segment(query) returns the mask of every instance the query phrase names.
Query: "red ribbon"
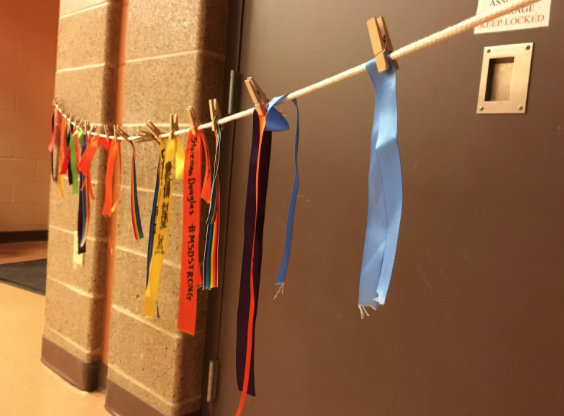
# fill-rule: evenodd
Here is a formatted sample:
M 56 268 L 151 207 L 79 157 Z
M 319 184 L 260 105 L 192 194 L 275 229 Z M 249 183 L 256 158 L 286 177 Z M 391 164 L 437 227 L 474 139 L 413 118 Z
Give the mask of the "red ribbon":
M 58 131 L 59 132 L 61 120 L 61 115 L 57 108 L 54 105 L 53 125 L 51 138 L 50 143 L 48 147 L 49 152 L 52 152 L 56 144 L 56 139 Z
M 66 137 L 65 139 L 65 145 L 64 156 L 60 172 L 61 175 L 67 174 L 68 172 L 69 165 L 70 161 L 70 145 L 66 147 Z M 72 141 L 74 135 L 76 131 L 76 127 L 73 127 L 71 123 L 71 133 L 70 138 Z
M 59 139 L 60 137 L 59 156 L 59 167 L 63 166 L 63 163 L 66 152 L 66 140 L 67 120 L 64 116 L 61 121 Z M 64 198 L 64 178 L 60 173 L 58 179 L 59 188 L 59 192 L 62 198 Z

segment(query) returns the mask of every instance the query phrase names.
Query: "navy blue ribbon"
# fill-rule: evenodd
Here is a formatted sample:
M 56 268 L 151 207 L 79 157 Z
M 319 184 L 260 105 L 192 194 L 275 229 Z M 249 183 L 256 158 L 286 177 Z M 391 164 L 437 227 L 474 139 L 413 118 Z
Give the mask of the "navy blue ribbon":
M 66 140 L 67 147 L 67 152 L 71 151 L 70 150 L 70 140 L 72 140 L 72 124 L 70 121 L 67 123 Z M 71 158 L 69 157 L 67 172 L 68 179 L 69 185 L 73 185 L 73 181 L 71 167 Z
M 265 214 L 265 208 L 267 192 L 271 150 L 272 132 L 263 131 L 262 146 L 260 144 L 260 123 L 256 109 L 253 114 L 253 128 L 248 180 L 245 214 L 245 222 L 242 266 L 237 321 L 236 367 L 237 379 L 239 390 L 243 390 L 247 350 L 248 328 L 251 305 L 251 262 L 253 271 L 254 317 L 252 335 L 251 355 L 249 381 L 247 394 L 255 396 L 254 359 L 255 333 L 260 285 L 263 245 L 263 237 Z
M 84 242 L 84 246 L 81 246 L 81 238 L 84 233 L 84 227 L 86 226 L 87 218 L 86 206 L 87 202 L 88 194 L 88 186 L 84 186 L 84 182 L 86 179 L 84 175 L 81 172 L 79 175 L 80 182 L 79 183 L 79 201 L 78 224 L 78 253 L 82 254 L 86 252 L 86 241 Z M 87 145 L 87 139 L 88 135 L 86 133 L 83 137 L 82 143 L 80 145 L 80 152 L 81 158 L 84 153 L 86 149 Z
M 154 195 L 151 214 L 150 227 L 150 231 L 148 241 L 147 265 L 146 282 L 146 287 L 148 286 L 149 282 L 150 266 L 152 258 L 154 240 L 154 236 L 156 231 L 155 217 L 158 203 L 158 199 L 160 176 L 160 162 L 157 167 L 156 181 L 155 186 Z

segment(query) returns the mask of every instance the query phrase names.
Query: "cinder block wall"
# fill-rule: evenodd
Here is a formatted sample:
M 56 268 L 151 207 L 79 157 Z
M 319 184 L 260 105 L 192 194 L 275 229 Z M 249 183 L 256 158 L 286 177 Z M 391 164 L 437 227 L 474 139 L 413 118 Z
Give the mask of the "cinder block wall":
M 46 230 L 48 223 L 50 164 L 47 146 L 50 135 L 50 119 L 52 112 L 51 102 L 53 97 L 59 2 L 55 0 L 2 0 L 0 7 L 0 232 L 36 230 Z
M 104 182 L 107 153 L 101 147 L 92 163 L 93 186 L 96 199 L 92 201 L 92 211 L 84 266 L 73 265 L 73 254 L 77 249 L 74 240 L 78 219 L 78 195 L 73 196 L 71 188 L 66 181 L 64 200 L 59 194 L 57 183 L 51 181 L 45 326 L 42 355 L 43 362 L 63 377 L 83 390 L 94 390 L 97 386 L 98 366 L 102 353 L 108 248 L 107 242 L 108 226 L 101 214 L 104 197 Z M 120 1 L 101 2 L 96 0 L 61 0 L 60 11 L 55 96 L 61 100 L 67 111 L 93 122 L 115 123 L 116 84 L 121 8 Z
M 119 407 L 133 398 L 141 399 L 148 414 L 174 416 L 191 414 L 200 410 L 207 299 L 207 292 L 199 296 L 197 331 L 195 338 L 177 330 L 180 277 L 182 210 L 182 180 L 174 180 L 169 240 L 160 283 L 159 303 L 160 319 L 148 319 L 142 313 L 145 286 L 147 239 L 135 241 L 132 233 L 130 207 L 126 204 L 119 205 L 109 356 L 107 408 L 124 416 L 134 415 L 131 405 Z M 127 26 L 124 104 L 123 122 L 132 133 L 151 119 L 163 132 L 168 130 L 170 113 L 178 113 L 181 126 L 187 126 L 186 108 L 190 105 L 194 106 L 201 120 L 209 120 L 208 99 L 222 96 L 228 9 L 228 0 L 129 0 Z M 136 145 L 138 194 L 144 232 L 148 234 L 158 159 L 158 150 L 154 143 L 147 142 Z M 123 146 L 122 198 L 128 198 L 130 192 L 131 146 Z M 208 142 L 213 149 L 214 138 L 209 134 Z
M 51 184 L 51 205 L 46 318 L 43 355 L 44 362 L 64 377 L 83 389 L 95 389 L 97 368 L 103 354 L 105 323 L 110 327 L 106 408 L 111 412 L 123 416 L 180 416 L 196 413 L 200 410 L 207 301 L 206 294 L 199 296 L 197 334 L 193 337 L 176 330 L 180 282 L 182 206 L 182 181 L 175 180 L 168 247 L 161 279 L 159 306 L 160 318 L 150 319 L 142 315 L 145 286 L 147 238 L 136 242 L 133 236 L 129 203 L 131 164 L 131 147 L 122 145 L 121 192 L 117 215 L 117 231 L 112 284 L 108 284 L 108 231 L 106 221 L 101 215 L 103 201 L 106 152 L 101 148 L 93 163 L 95 194 L 85 264 L 81 267 L 72 265 L 73 237 L 77 223 L 78 200 L 66 185 L 64 199 L 60 198 L 56 185 Z M 93 122 L 113 123 L 121 119 L 126 129 L 133 133 L 150 119 L 166 132 L 170 113 L 179 113 L 181 126 L 187 126 L 186 107 L 191 105 L 196 108 L 202 122 L 209 120 L 207 99 L 222 97 L 228 9 L 228 0 L 132 0 L 100 2 L 96 0 L 62 0 L 57 64 L 56 95 L 70 111 Z M 148 235 L 158 156 L 154 143 L 137 143 L 137 182 L 143 229 Z M 124 68 L 124 89 L 118 88 L 118 67 Z M 215 140 L 210 133 L 208 139 L 211 149 Z M 111 312 L 110 319 L 104 316 L 104 310 Z

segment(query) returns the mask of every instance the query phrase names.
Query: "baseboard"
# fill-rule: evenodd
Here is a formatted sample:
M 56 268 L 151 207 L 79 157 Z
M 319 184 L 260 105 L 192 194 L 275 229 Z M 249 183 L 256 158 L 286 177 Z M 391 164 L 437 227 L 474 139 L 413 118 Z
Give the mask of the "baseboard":
M 106 402 L 105 404 L 106 410 L 115 416 L 167 416 L 148 404 L 108 378 L 106 384 L 107 389 L 106 394 Z M 184 416 L 201 416 L 201 411 L 197 411 Z
M 0 243 L 13 243 L 18 242 L 41 241 L 48 241 L 48 230 L 38 230 L 36 231 L 22 231 L 4 232 L 0 232 Z
M 99 369 L 97 390 L 102 393 L 106 395 L 107 387 L 107 381 L 108 367 L 106 363 L 102 362 L 100 362 Z
M 83 391 L 91 392 L 96 390 L 98 384 L 99 362 L 89 363 L 85 363 L 56 344 L 49 340 L 43 337 L 42 346 L 41 361 L 48 367 L 71 384 Z

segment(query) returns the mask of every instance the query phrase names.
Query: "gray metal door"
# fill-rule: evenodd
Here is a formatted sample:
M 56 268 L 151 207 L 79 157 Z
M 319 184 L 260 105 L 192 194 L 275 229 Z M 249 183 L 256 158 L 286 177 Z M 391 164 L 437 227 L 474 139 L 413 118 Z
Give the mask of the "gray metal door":
M 374 91 L 366 74 L 299 99 L 302 124 L 300 155 L 301 187 L 296 211 L 293 248 L 284 296 L 274 300 L 274 282 L 283 251 L 287 210 L 292 187 L 295 111 L 291 103 L 283 108 L 293 128 L 288 132 L 274 134 L 264 234 L 262 281 L 258 310 L 255 359 L 257 396 L 246 399 L 245 416 L 420 415 L 563 415 L 564 333 L 564 125 L 564 3 L 554 0 L 550 28 L 481 35 L 469 32 L 401 60 L 398 75 L 399 132 L 404 184 L 404 208 L 395 267 L 386 304 L 362 321 L 356 306 L 367 211 L 367 180 Z M 240 74 L 254 77 L 270 97 L 295 90 L 371 59 L 371 48 L 365 22 L 372 16 L 384 15 L 396 48 L 463 20 L 476 13 L 477 1 L 359 0 L 352 1 L 312 0 L 246 0 L 242 19 Z M 222 271 L 221 290 L 212 294 L 207 354 L 221 361 L 215 416 L 233 416 L 239 400 L 235 374 L 236 321 L 243 242 L 243 224 L 251 135 L 251 119 L 238 121 L 221 185 L 230 184 Z M 484 46 L 535 42 L 527 115 L 475 115 Z M 243 86 L 241 109 L 253 106 Z

